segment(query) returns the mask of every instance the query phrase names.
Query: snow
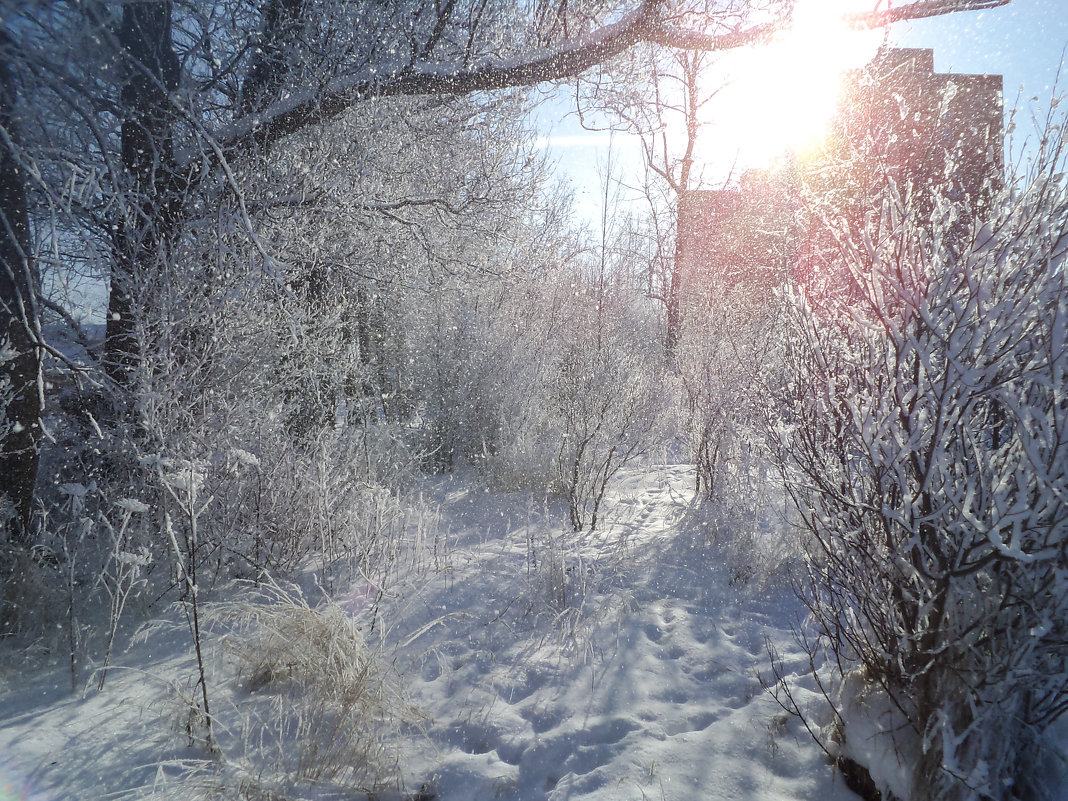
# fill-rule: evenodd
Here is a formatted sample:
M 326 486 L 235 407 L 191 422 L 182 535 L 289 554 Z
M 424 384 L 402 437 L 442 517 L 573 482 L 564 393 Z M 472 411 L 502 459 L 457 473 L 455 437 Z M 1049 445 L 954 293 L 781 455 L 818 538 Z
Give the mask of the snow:
M 575 534 L 566 529 L 566 506 L 556 500 L 487 491 L 470 477 L 428 480 L 423 500 L 438 512 L 433 537 L 411 542 L 412 559 L 400 559 L 390 576 L 359 580 L 334 596 L 374 648 L 386 656 L 421 722 L 392 735 L 407 793 L 427 784 L 441 801 L 527 800 L 713 799 L 844 801 L 853 797 L 800 724 L 763 690 L 757 673 L 769 669 L 766 641 L 779 652 L 787 673 L 803 674 L 808 664 L 789 632 L 801 615 L 780 563 L 737 554 L 720 534 L 709 543 L 708 515 L 692 501 L 693 472 L 679 465 L 630 469 L 613 488 L 604 532 Z M 9 796 L 31 799 L 188 798 L 251 770 L 242 756 L 250 741 L 239 736 L 242 711 L 251 720 L 252 700 L 240 687 L 222 628 L 206 634 L 208 683 L 222 756 L 217 762 L 187 737 L 188 699 L 194 695 L 195 662 L 184 621 L 175 610 L 168 624 L 154 625 L 115 658 L 102 692 L 84 670 L 79 692 L 71 695 L 69 671 L 61 664 L 30 671 L 30 654 L 6 654 L 0 687 L 0 771 Z M 323 785 L 287 787 L 284 798 L 364 798 Z M 746 584 L 730 566 L 741 558 L 763 566 Z M 820 701 L 802 679 L 796 696 L 815 713 Z M 240 585 L 214 593 L 219 606 L 248 594 Z M 771 526 L 760 537 L 781 538 Z
M 907 767 L 919 763 L 920 748 L 903 717 L 883 690 L 872 687 L 862 679 L 862 671 L 856 670 L 847 675 L 843 682 L 840 710 L 849 739 L 844 749 L 848 757 L 868 767 L 873 779 L 886 788 L 897 798 L 909 798 L 911 782 Z

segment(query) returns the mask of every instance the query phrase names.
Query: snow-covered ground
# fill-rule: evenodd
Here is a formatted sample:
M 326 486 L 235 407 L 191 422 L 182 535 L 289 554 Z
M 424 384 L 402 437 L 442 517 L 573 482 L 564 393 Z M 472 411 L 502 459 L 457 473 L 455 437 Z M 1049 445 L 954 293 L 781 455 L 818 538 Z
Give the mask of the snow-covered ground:
M 421 524 L 416 559 L 399 560 L 380 598 L 375 582 L 334 589 L 335 608 L 345 610 L 380 654 L 408 698 L 410 725 L 395 732 L 389 743 L 408 794 L 425 785 L 443 801 L 483 799 L 777 799 L 833 801 L 853 798 L 798 720 L 785 715 L 761 686 L 757 673 L 768 669 L 767 642 L 779 650 L 789 671 L 805 666 L 789 631 L 801 614 L 782 573 L 775 572 L 776 535 L 770 534 L 750 559 L 708 533 L 705 514 L 692 501 L 692 475 L 682 466 L 657 466 L 630 473 L 614 487 L 604 532 L 576 535 L 566 529 L 566 510 L 556 501 L 486 491 L 471 480 L 442 478 L 429 482 L 423 496 L 434 522 Z M 237 731 L 241 709 L 258 703 L 237 680 L 232 655 L 220 628 L 207 635 L 209 682 L 222 758 L 214 762 L 186 736 L 195 669 L 184 621 L 176 615 L 174 626 L 156 626 L 117 658 L 102 692 L 91 682 L 72 695 L 63 665 L 29 674 L 8 656 L 0 699 L 0 799 L 188 798 L 221 784 L 220 798 L 365 798 L 324 782 L 265 791 L 267 772 L 249 773 L 250 726 Z M 243 597 L 239 586 L 216 594 L 216 604 Z

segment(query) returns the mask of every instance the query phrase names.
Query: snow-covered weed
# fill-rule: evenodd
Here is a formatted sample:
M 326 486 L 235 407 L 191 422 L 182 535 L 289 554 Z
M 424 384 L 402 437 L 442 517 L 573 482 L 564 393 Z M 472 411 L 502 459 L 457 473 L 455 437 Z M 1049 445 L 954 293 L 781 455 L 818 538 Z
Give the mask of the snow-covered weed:
M 133 787 L 112 797 L 117 801 L 220 801 L 233 798 L 243 801 L 250 798 L 239 791 L 236 795 L 220 771 L 220 765 L 213 760 L 187 758 L 183 759 L 162 760 L 156 765 L 155 773 L 150 782 Z
M 306 783 L 326 783 L 353 788 L 370 788 L 398 781 L 398 766 L 388 738 L 398 726 L 415 723 L 418 716 L 399 691 L 382 656 L 369 648 L 357 624 L 345 610 L 330 601 L 313 607 L 299 590 L 268 583 L 253 591 L 250 598 L 214 609 L 213 616 L 232 627 L 225 641 L 233 660 L 238 699 L 233 709 L 220 714 L 221 727 L 228 727 L 232 741 L 228 748 L 242 753 L 238 759 L 244 771 L 264 787 Z
M 585 579 L 582 556 L 577 549 L 569 548 L 566 535 L 555 535 L 547 530 L 542 538 L 531 536 L 528 540 L 528 560 L 532 607 L 547 610 L 552 614 L 563 615 L 570 609 L 581 608 L 585 594 Z
M 585 664 L 594 661 L 596 649 L 594 642 L 597 633 L 606 622 L 619 619 L 633 607 L 633 599 L 612 582 L 620 568 L 621 551 L 602 542 L 592 542 L 588 537 L 572 532 L 555 532 L 546 530 L 539 535 L 528 534 L 524 596 L 527 617 L 534 622 L 535 630 L 546 632 L 566 654 Z
M 209 730 L 201 702 L 202 698 L 199 682 L 195 679 L 188 679 L 167 681 L 167 692 L 157 704 L 160 718 L 168 725 L 171 732 L 183 746 L 192 749 L 197 749 L 205 753 L 207 762 L 213 756 L 216 746 L 206 734 Z M 152 630 L 159 628 L 153 625 Z

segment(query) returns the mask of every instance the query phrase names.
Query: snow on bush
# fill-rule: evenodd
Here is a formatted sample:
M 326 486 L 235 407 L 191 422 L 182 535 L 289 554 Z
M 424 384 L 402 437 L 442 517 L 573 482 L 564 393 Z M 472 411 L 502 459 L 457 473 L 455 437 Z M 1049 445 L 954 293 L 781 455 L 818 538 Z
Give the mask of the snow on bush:
M 576 331 L 571 342 L 563 345 L 548 384 L 548 408 L 556 424 L 559 438 L 555 466 L 555 484 L 567 498 L 571 525 L 575 531 L 595 529 L 607 486 L 623 466 L 643 453 L 653 440 L 663 411 L 662 372 L 659 353 L 635 340 L 628 320 L 620 320 L 608 331 Z
M 696 490 L 704 499 L 735 504 L 763 491 L 768 463 L 759 432 L 762 404 L 760 375 L 773 355 L 782 312 L 780 300 L 770 295 L 755 297 L 751 285 L 733 286 L 721 279 L 685 298 L 685 317 L 674 358 L 675 371 L 681 384 L 682 426 L 696 469 Z
M 788 348 L 788 369 L 776 399 L 788 413 L 777 430 L 777 455 L 811 545 L 802 590 L 816 634 L 813 649 L 831 651 L 834 670 L 849 672 L 851 690 L 836 697 L 845 753 L 869 763 L 877 780 L 906 800 L 1038 798 L 1050 790 L 1044 732 L 1068 707 L 1068 280 L 1063 267 L 1068 248 L 1068 207 L 1061 131 L 1051 131 L 1030 180 L 1004 192 L 980 222 L 972 223 L 958 204 L 943 200 L 929 219 L 919 219 L 903 196 L 891 193 L 860 227 L 833 223 L 837 246 L 820 269 L 827 281 L 798 287 Z M 875 750 L 895 752 L 909 779 L 904 785 L 867 751 L 879 706 L 896 713 Z M 873 707 L 854 702 L 875 693 L 885 700 Z

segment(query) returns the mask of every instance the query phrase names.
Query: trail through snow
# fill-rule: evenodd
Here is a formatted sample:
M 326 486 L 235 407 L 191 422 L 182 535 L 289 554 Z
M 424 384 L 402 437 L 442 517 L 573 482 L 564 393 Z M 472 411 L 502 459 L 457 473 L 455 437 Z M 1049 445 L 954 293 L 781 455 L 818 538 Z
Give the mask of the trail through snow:
M 609 498 L 604 532 L 574 534 L 566 529 L 566 508 L 522 493 L 489 493 L 470 480 L 445 478 L 429 482 L 425 497 L 438 512 L 432 540 L 424 534 L 418 566 L 394 574 L 380 600 L 376 582 L 360 583 L 337 596 L 370 637 L 381 636 L 422 722 L 423 732 L 398 736 L 401 772 L 410 791 L 426 783 L 441 801 L 564 801 L 731 799 L 846 801 L 853 798 L 796 718 L 787 717 L 762 688 L 756 673 L 768 670 L 767 642 L 779 649 L 787 669 L 802 673 L 805 663 L 789 633 L 800 612 L 781 573 L 760 577 L 777 546 L 770 528 L 760 551 L 741 555 L 715 539 L 692 498 L 692 474 L 681 466 L 662 466 L 626 475 Z M 69 695 L 62 666 L 31 676 L 8 668 L 0 697 L 0 768 L 10 785 L 35 800 L 191 796 L 213 764 L 182 741 L 178 698 L 190 689 L 192 660 L 180 629 L 159 630 L 121 655 L 104 691 Z M 240 704 L 230 665 L 216 655 L 209 680 L 222 703 Z M 284 798 L 364 798 L 319 787 L 293 788 Z M 819 697 L 802 689 L 803 699 L 817 709 Z
M 624 480 L 612 499 L 604 533 L 577 536 L 552 523 L 563 518 L 559 509 L 533 509 L 524 496 L 489 496 L 476 490 L 445 491 L 442 501 L 443 526 L 456 534 L 448 565 L 438 581 L 403 603 L 423 613 L 403 615 L 409 630 L 450 615 L 446 633 L 412 644 L 419 678 L 411 686 L 416 703 L 431 715 L 429 735 L 437 751 L 411 758 L 434 782 L 442 800 L 484 799 L 818 799 L 822 801 L 855 798 L 833 774 L 813 740 L 763 690 L 756 673 L 769 667 L 765 636 L 802 668 L 789 629 L 800 612 L 781 575 L 765 587 L 731 586 L 733 556 L 724 545 L 709 544 L 699 510 L 692 502 L 692 475 L 681 467 L 662 467 Z

